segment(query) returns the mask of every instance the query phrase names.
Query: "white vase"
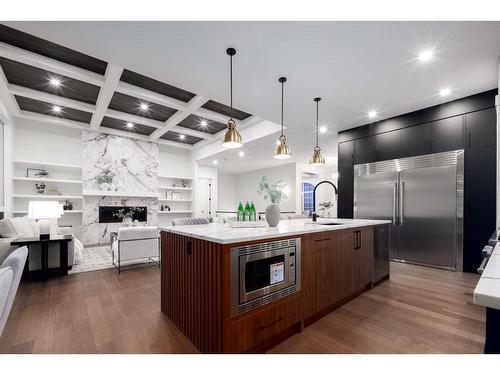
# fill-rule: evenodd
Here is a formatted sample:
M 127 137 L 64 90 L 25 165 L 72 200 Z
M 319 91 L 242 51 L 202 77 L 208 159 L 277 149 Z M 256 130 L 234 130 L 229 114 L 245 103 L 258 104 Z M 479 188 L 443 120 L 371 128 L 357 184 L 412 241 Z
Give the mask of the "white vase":
M 278 226 L 281 216 L 279 205 L 277 204 L 272 203 L 266 207 L 265 213 L 267 222 L 270 227 L 274 227 Z

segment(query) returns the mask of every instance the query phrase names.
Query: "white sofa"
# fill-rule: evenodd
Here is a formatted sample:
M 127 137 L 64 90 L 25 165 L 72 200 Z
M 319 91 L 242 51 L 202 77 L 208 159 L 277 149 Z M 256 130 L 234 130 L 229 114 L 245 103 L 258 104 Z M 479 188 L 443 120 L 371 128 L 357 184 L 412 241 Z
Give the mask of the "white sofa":
M 28 253 L 27 247 L 21 247 L 11 253 L 2 263 L 0 267 L 0 336 L 1 336 L 14 302 L 17 291 Z
M 142 226 L 144 227 L 123 227 L 118 229 L 117 236 L 113 237 L 111 246 L 112 252 L 112 263 L 118 267 L 118 271 L 120 274 L 123 263 L 135 263 L 141 260 L 148 260 L 152 261 L 159 266 L 159 236 L 159 231 L 157 227 Z
M 10 246 L 10 242 L 19 237 L 35 237 L 39 236 L 39 223 L 30 219 L 26 216 L 20 217 L 8 218 L 0 220 L 0 261 L 3 261 L 16 247 Z M 79 240 L 73 237 L 68 246 L 68 267 L 70 268 L 81 260 L 83 246 Z M 56 218 L 50 221 L 50 235 L 72 235 L 73 231 L 71 227 L 58 227 Z M 39 251 L 30 251 L 29 260 L 29 271 L 37 270 L 41 268 L 41 255 Z M 51 247 L 58 248 L 58 244 L 51 244 L 49 248 L 49 254 L 48 263 L 49 267 L 59 267 L 59 251 L 54 251 Z

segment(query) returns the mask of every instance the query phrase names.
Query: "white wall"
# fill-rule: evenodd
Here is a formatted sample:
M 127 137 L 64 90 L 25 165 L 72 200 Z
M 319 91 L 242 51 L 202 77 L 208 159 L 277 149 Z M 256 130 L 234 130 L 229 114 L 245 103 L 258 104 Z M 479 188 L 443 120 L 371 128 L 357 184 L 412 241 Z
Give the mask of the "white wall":
M 218 187 L 217 192 L 218 202 L 217 209 L 224 211 L 235 211 L 237 207 L 236 192 L 236 175 L 223 173 L 218 173 Z
M 197 183 L 199 178 L 206 178 L 211 179 L 212 183 L 212 216 L 215 217 L 215 212 L 218 208 L 218 170 L 214 167 L 205 166 L 196 164 L 195 167 L 195 177 L 194 181 L 195 191 L 195 200 L 194 204 L 195 208 L 194 212 L 196 217 L 204 217 L 200 211 L 200 205 L 196 203 L 198 201 L 197 197 L 206 196 L 200 190 L 201 188 L 199 184 Z
M 186 177 L 193 177 L 193 164 L 190 158 L 188 151 L 183 149 L 174 148 L 162 145 L 159 145 L 159 175 L 173 176 Z

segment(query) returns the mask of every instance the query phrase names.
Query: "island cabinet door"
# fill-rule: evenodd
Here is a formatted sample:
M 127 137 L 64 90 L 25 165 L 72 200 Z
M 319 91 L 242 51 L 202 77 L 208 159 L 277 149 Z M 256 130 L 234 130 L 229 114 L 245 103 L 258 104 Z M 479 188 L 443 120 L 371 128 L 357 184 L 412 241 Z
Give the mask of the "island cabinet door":
M 339 298 L 339 292 L 343 287 L 339 287 L 343 280 L 342 269 L 342 237 L 341 232 L 335 231 L 306 236 L 303 243 L 302 252 L 302 294 L 304 318 L 310 317 L 332 306 Z
M 343 266 L 343 270 L 345 277 L 343 286 L 344 288 L 341 292 L 343 298 L 348 297 L 371 283 L 373 275 L 373 227 L 367 227 L 365 228 L 358 228 L 351 230 L 347 230 L 343 232 L 343 255 L 344 261 Z

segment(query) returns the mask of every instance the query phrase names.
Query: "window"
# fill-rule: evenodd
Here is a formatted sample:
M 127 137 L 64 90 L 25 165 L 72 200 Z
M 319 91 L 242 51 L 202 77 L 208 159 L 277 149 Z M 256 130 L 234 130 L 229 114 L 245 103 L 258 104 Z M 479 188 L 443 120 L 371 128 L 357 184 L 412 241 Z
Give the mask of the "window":
M 314 185 L 310 183 L 306 182 L 302 182 L 302 211 L 305 213 L 309 213 L 313 212 L 313 195 Z

